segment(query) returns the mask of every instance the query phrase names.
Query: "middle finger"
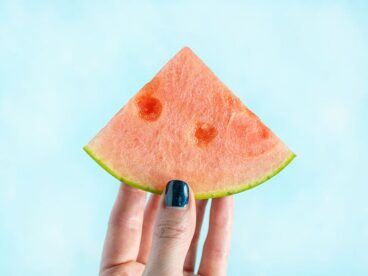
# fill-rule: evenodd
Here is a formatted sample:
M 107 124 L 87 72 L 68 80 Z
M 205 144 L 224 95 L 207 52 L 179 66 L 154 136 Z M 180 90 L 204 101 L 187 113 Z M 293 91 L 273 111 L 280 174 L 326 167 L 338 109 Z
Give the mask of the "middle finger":
M 196 256 L 198 244 L 199 239 L 204 216 L 207 202 L 207 200 L 196 200 L 196 226 L 194 235 L 192 239 L 190 247 L 188 251 L 184 265 L 184 271 L 189 272 L 193 273 L 194 272 Z

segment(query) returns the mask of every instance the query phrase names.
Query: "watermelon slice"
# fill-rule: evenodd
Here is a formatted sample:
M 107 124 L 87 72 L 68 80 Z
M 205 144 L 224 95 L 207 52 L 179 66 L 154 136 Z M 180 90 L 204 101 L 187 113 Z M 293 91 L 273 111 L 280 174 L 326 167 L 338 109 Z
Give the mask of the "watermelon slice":
M 252 188 L 272 177 L 284 168 L 295 157 L 294 153 L 239 100 L 189 48 L 184 48 L 169 61 L 150 82 L 145 85 L 110 121 L 83 149 L 100 165 L 113 176 L 129 185 L 155 193 L 161 193 L 168 181 L 172 179 L 182 179 L 189 183 L 197 199 L 215 198 L 237 193 Z

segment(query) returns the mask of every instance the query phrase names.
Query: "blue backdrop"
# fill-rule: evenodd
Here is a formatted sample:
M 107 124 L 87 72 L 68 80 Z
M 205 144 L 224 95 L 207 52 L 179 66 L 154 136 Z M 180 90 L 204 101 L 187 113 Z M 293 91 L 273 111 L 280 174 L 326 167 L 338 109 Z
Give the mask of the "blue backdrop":
M 99 167 L 82 151 L 82 147 L 137 90 L 152 77 L 166 61 L 185 45 L 191 47 L 246 104 L 298 154 L 297 159 L 281 173 L 265 184 L 236 196 L 236 207 L 229 275 L 368 275 L 368 269 L 367 145 L 368 137 L 368 5 L 366 1 L 139 1 L 14 1 L 1 0 L 0 8 L 0 275 L 93 275 L 97 273 L 108 216 L 118 188 L 118 182 Z

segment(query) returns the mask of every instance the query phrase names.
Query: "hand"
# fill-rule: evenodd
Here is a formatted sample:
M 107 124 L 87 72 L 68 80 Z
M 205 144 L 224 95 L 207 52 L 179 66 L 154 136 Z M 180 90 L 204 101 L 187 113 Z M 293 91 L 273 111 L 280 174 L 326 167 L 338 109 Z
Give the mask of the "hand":
M 100 275 L 104 276 L 131 275 L 157 275 L 161 276 L 194 275 L 197 246 L 207 200 L 195 201 L 191 190 L 185 182 L 174 180 L 169 182 L 165 192 L 160 196 L 153 194 L 144 209 L 146 192 L 122 184 L 110 217 L 109 224 L 102 257 Z M 213 199 L 210 214 L 209 230 L 205 242 L 198 274 L 204 276 L 226 275 L 227 259 L 229 249 L 231 228 L 233 213 L 233 201 L 232 196 L 222 198 Z

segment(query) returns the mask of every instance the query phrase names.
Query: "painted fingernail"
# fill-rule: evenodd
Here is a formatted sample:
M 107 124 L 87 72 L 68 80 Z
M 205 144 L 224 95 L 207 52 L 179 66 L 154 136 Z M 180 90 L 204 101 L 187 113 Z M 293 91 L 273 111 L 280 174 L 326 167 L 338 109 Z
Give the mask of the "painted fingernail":
M 188 185 L 186 182 L 179 180 L 172 180 L 168 182 L 168 183 L 165 190 L 165 203 L 166 207 L 177 208 L 184 208 L 188 205 L 189 195 L 189 190 Z

